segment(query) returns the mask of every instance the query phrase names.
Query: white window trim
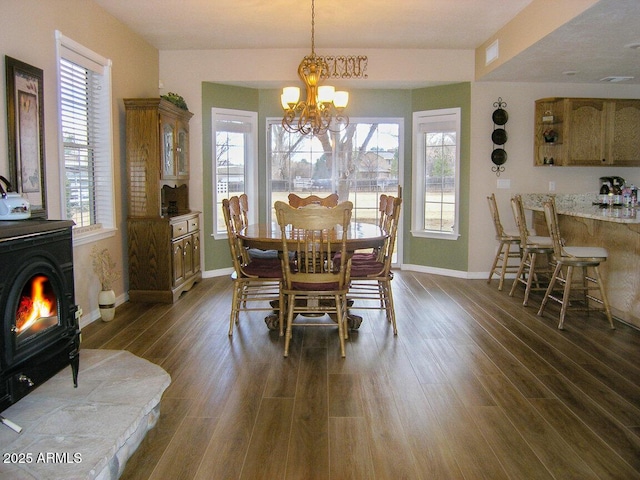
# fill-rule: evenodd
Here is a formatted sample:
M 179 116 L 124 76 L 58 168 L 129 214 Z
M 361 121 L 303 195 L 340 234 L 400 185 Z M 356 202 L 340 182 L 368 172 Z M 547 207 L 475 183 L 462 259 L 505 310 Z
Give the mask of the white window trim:
M 112 183 L 114 187 L 113 130 L 111 76 L 112 62 L 75 41 L 63 35 L 60 31 L 55 30 L 56 52 L 57 86 L 61 83 L 59 65 L 63 50 L 75 52 L 76 58 L 92 64 L 92 68 L 106 76 L 108 87 L 107 97 L 105 101 L 105 107 L 107 111 L 108 121 L 106 122 L 109 126 L 107 139 L 108 149 L 107 155 L 110 159 Z M 73 246 L 81 245 L 115 236 L 117 230 L 115 226 L 116 216 L 115 188 L 111 188 L 111 221 L 109 225 L 105 223 L 73 228 Z M 62 129 L 58 128 L 59 166 L 61 174 L 60 189 L 61 216 L 66 217 L 66 212 L 64 207 L 66 203 L 66 189 L 64 179 L 66 169 L 64 151 L 64 140 L 62 136 Z M 59 119 L 62 108 L 59 93 L 57 97 Z M 74 60 L 72 57 L 67 59 Z
M 349 123 L 397 123 L 399 127 L 398 132 L 399 141 L 398 142 L 398 183 L 403 188 L 404 168 L 405 124 L 403 117 L 351 117 Z M 397 231 L 396 246 L 396 262 L 392 265 L 399 266 L 402 264 L 403 254 L 403 232 L 404 218 L 403 211 L 407 201 L 403 197 L 403 207 L 401 210 L 401 216 Z M 283 121 L 281 117 L 267 117 L 265 125 L 266 151 L 268 156 L 269 151 L 270 135 L 271 134 L 270 125 L 275 124 L 279 124 Z M 271 193 L 271 182 L 267 180 L 272 178 L 271 162 L 267 161 L 266 170 L 266 198 L 272 198 Z M 265 202 L 264 208 L 266 215 L 265 219 L 271 218 L 271 212 L 272 206 Z
M 459 232 L 460 218 L 459 214 L 460 200 L 460 162 L 461 120 L 461 107 L 413 112 L 412 157 L 412 168 L 413 184 L 411 234 L 416 237 L 451 240 L 457 240 L 460 236 Z M 422 135 L 419 128 L 421 120 L 430 117 L 456 114 L 456 129 L 457 135 L 455 189 L 455 218 L 454 231 L 450 233 L 424 229 L 424 203 L 425 193 L 424 189 L 425 161 L 424 142 L 421 141 Z
M 257 132 L 258 116 L 257 112 L 212 107 L 211 111 L 212 145 L 212 156 L 211 160 L 212 170 L 212 192 L 213 214 L 213 231 L 211 235 L 214 239 L 226 239 L 228 236 L 226 232 L 220 233 L 216 232 L 218 223 L 217 198 L 216 137 L 216 117 L 230 117 L 241 121 L 251 125 L 251 131 L 247 136 L 247 142 L 245 156 L 245 192 L 254 192 L 258 192 L 258 147 Z M 259 204 L 258 194 L 251 195 L 247 193 L 249 201 L 249 211 L 248 216 L 249 223 L 256 223 Z

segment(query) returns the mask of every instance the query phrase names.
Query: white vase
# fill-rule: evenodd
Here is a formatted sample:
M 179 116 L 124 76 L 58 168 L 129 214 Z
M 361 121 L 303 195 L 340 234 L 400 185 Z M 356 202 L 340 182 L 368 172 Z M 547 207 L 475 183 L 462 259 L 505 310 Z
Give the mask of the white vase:
M 98 298 L 99 308 L 102 320 L 106 322 L 110 321 L 114 318 L 115 314 L 115 292 L 112 290 L 104 290 L 99 292 Z

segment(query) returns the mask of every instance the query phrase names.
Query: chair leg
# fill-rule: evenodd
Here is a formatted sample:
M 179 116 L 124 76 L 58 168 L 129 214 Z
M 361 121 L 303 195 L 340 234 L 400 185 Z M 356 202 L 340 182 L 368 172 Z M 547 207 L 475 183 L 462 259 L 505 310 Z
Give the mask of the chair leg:
M 239 291 L 242 287 L 238 282 L 234 282 L 233 290 L 232 295 L 232 306 L 230 316 L 229 328 L 228 335 L 232 337 L 233 333 L 234 323 L 238 325 L 239 315 L 239 301 L 240 295 Z
M 335 298 L 337 314 L 338 333 L 340 344 L 341 357 L 346 357 L 345 348 L 345 339 L 348 334 L 347 319 L 346 314 L 347 310 L 346 301 L 346 297 L 343 295 L 336 295 Z
M 397 335 L 397 328 L 393 297 L 391 285 L 390 281 L 384 281 L 384 286 L 385 296 L 384 294 L 385 301 L 386 313 L 387 319 L 392 325 L 394 335 Z
M 538 316 L 542 316 L 547 302 L 552 292 L 556 282 L 557 278 L 562 275 L 561 269 L 562 267 L 560 263 L 556 263 L 556 266 L 542 301 L 539 309 L 537 313 Z
M 487 282 L 488 283 L 490 283 L 492 279 L 499 260 L 501 255 L 502 255 L 502 251 L 504 244 L 501 242 L 494 258 L 493 264 L 492 264 Z
M 284 334 L 284 314 L 286 306 L 285 297 L 282 292 L 283 287 L 282 282 L 279 287 L 278 313 L 279 323 L 279 335 L 282 337 Z
M 565 284 L 563 294 L 561 306 L 560 318 L 558 326 L 558 329 L 563 330 L 564 320 L 566 312 L 569 302 L 570 298 L 571 284 L 573 280 L 573 266 L 569 265 L 567 268 L 567 275 L 565 280 Z
M 502 246 L 506 246 L 506 250 L 504 252 L 503 257 L 503 261 L 501 270 L 499 283 L 498 290 L 502 291 L 507 268 L 511 244 L 507 243 Z
M 609 322 L 611 329 L 615 329 L 612 318 L 610 307 L 603 283 L 600 274 L 598 265 L 594 267 L 595 277 L 600 291 L 602 303 L 604 307 L 605 313 Z
M 509 296 L 513 296 L 516 288 L 519 282 L 520 277 L 523 275 L 524 270 L 526 263 L 527 254 L 526 253 L 523 257 L 522 261 L 520 263 L 516 276 L 509 293 Z
M 529 272 L 525 289 L 523 305 L 527 307 L 529 295 L 532 287 L 532 282 L 535 276 L 536 278 L 536 285 L 539 285 L 537 279 L 535 270 L 536 266 L 536 254 L 537 253 L 533 252 L 528 255 L 529 259 Z
M 292 326 L 294 314 L 295 299 L 295 295 L 287 295 L 286 299 L 288 308 L 287 309 L 287 323 L 285 335 L 285 342 L 284 357 L 288 357 L 290 341 L 292 336 Z

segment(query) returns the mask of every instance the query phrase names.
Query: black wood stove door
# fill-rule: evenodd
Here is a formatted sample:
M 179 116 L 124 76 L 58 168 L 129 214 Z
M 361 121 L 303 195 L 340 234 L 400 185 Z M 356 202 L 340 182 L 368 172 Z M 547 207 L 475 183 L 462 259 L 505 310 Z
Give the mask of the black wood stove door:
M 56 222 L 38 220 L 44 231 L 26 232 L 19 229 L 13 232 L 0 224 L 0 313 L 2 322 L 0 330 L 0 411 L 5 409 L 68 365 L 72 366 L 73 385 L 77 385 L 77 373 L 79 361 L 79 328 L 76 316 L 77 308 L 74 302 L 73 258 L 70 222 Z M 19 227 L 34 227 L 28 221 Z

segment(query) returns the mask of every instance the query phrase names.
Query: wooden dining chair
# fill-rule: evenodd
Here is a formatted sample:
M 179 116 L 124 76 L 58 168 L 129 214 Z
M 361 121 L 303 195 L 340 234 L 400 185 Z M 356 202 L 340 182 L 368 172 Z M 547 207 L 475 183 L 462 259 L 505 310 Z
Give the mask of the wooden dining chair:
M 296 208 L 278 200 L 274 205 L 283 243 L 283 259 L 293 258 L 293 261 L 282 261 L 283 275 L 283 288 L 287 309 L 284 356 L 288 357 L 294 319 L 301 315 L 300 321 L 295 323 L 307 326 L 333 326 L 337 324 L 341 356 L 345 358 L 345 338 L 347 334 L 346 320 L 347 316 L 347 296 L 349 285 L 351 262 L 346 242 L 349 229 L 353 205 L 349 200 L 331 208 L 316 207 Z M 325 313 L 333 316 L 336 323 L 327 320 L 326 315 L 316 316 Z M 336 254 L 340 254 L 340 261 L 334 263 L 332 260 Z
M 552 259 L 553 253 L 553 247 L 551 238 L 542 236 L 532 235 L 527 225 L 524 207 L 521 196 L 518 193 L 511 198 L 511 205 L 515 221 L 520 234 L 520 246 L 522 253 L 520 265 L 508 296 L 514 296 L 516 288 L 520 283 L 525 285 L 523 305 L 527 307 L 530 292 L 535 291 L 545 291 L 552 273 L 552 269 L 555 265 Z M 545 283 L 540 282 L 541 278 L 547 279 Z
M 352 309 L 377 309 L 385 310 L 387 320 L 392 326 L 394 335 L 397 335 L 397 326 L 393 300 L 392 287 L 393 274 L 391 270 L 393 253 L 395 248 L 402 201 L 401 197 L 387 196 L 385 207 L 385 220 L 383 229 L 387 235 L 382 248 L 376 257 L 361 256 L 356 258 L 355 253 L 352 260 L 351 273 L 351 281 L 348 296 L 349 303 L 353 303 Z M 371 304 L 371 300 L 376 300 L 375 305 Z M 366 303 L 356 303 L 357 299 Z
M 232 337 L 234 324 L 239 324 L 239 311 L 262 311 L 274 309 L 270 302 L 277 301 L 279 306 L 283 305 L 282 285 L 282 266 L 279 258 L 254 258 L 250 256 L 238 234 L 243 224 L 240 202 L 237 196 L 222 200 L 222 207 L 234 271 L 232 278 L 234 283 L 228 335 Z M 278 308 L 279 325 L 280 335 L 283 336 L 283 315 L 282 308 Z
M 544 202 L 544 210 L 545 218 L 554 249 L 553 257 L 556 264 L 553 274 L 538 312 L 538 316 L 542 316 L 549 299 L 558 302 L 561 306 L 558 329 L 563 329 L 566 312 L 570 305 L 572 309 L 590 311 L 590 301 L 601 305 L 612 329 L 615 329 L 603 279 L 600 274 L 599 267 L 602 262 L 606 261 L 608 254 L 606 248 L 583 246 L 569 246 L 563 245 L 558 224 L 558 217 L 554 197 Z M 582 292 L 581 304 L 571 299 L 571 290 Z M 574 278 L 574 271 L 576 267 L 581 274 L 578 278 Z M 600 298 L 590 294 L 592 290 L 599 291 Z M 558 293 L 553 292 L 557 283 L 562 287 Z
M 333 193 L 325 197 L 320 197 L 316 195 L 310 195 L 306 197 L 301 197 L 291 192 L 288 196 L 289 205 L 295 208 L 303 207 L 311 204 L 315 204 L 320 205 L 326 207 L 335 207 L 338 203 L 339 198 L 337 194 Z
M 248 217 L 249 207 L 248 195 L 245 193 L 241 193 L 238 197 L 239 202 L 242 226 L 244 229 L 249 223 Z
M 507 273 L 516 272 L 519 268 L 521 256 L 520 247 L 520 237 L 519 233 L 506 233 L 501 222 L 496 200 L 495 195 L 492 193 L 487 199 L 495 230 L 495 237 L 499 244 L 492 264 L 487 283 L 490 283 L 494 275 L 498 275 L 499 281 L 498 290 L 502 291 L 505 278 Z M 512 259 L 518 259 L 518 264 L 512 263 Z
M 241 223 L 241 227 L 244 228 L 249 225 L 249 201 L 248 196 L 245 192 L 238 196 L 240 208 L 241 218 L 240 216 Z M 255 248 L 249 248 L 247 251 L 248 254 L 252 259 L 261 258 L 277 259 L 279 258 L 277 250 L 262 250 Z

